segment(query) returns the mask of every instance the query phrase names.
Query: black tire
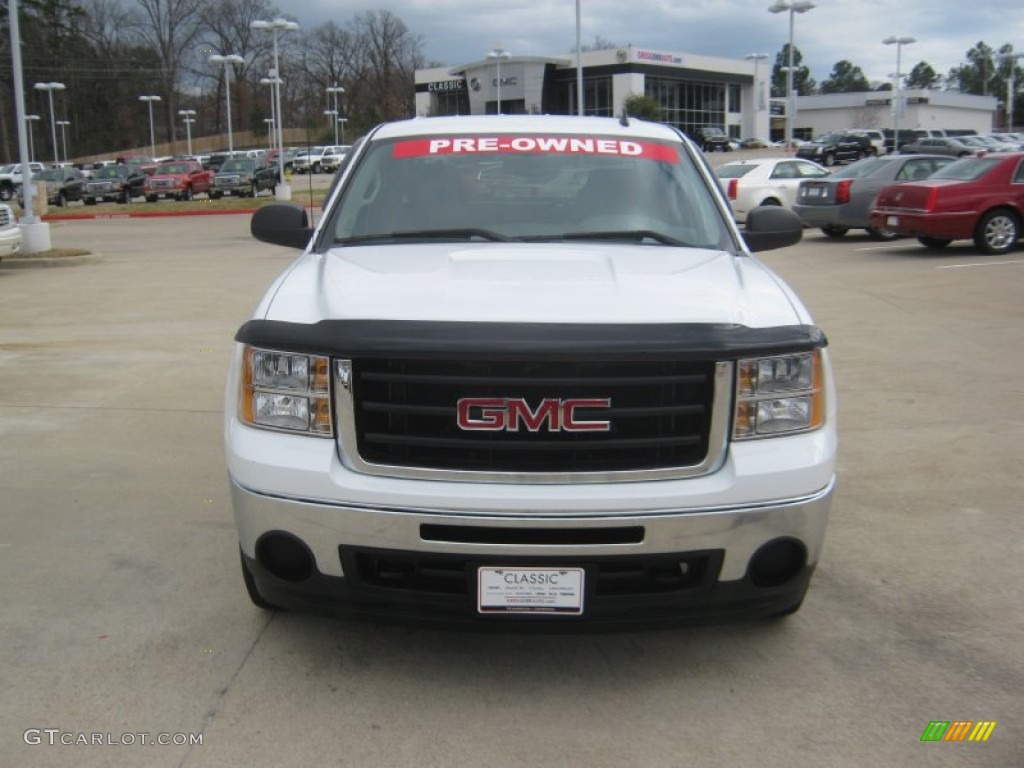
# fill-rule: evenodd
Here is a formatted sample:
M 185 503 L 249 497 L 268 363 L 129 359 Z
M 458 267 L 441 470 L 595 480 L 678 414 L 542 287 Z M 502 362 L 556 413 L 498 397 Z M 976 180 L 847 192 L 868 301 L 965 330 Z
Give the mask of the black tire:
M 929 248 L 936 249 L 946 248 L 953 240 L 949 239 L 928 237 L 919 237 L 918 239 L 921 244 Z
M 259 592 L 254 579 L 246 563 L 244 556 L 239 550 L 243 579 L 248 595 L 253 604 L 261 608 L 271 610 L 277 609 L 277 607 L 265 600 Z
M 224 193 L 220 192 L 211 191 L 209 194 L 211 199 L 216 200 L 220 199 L 224 195 L 222 194 Z
M 146 195 L 145 199 L 147 203 L 156 203 L 158 199 L 159 198 L 155 195 Z
M 827 167 L 833 167 L 836 163 L 836 158 L 834 152 L 829 152 L 824 155 L 823 160 L 823 165 Z
M 97 200 L 94 198 L 84 198 L 84 204 L 88 206 L 93 206 L 97 204 Z
M 68 200 L 67 196 L 65 192 L 60 192 L 57 197 L 56 204 L 57 207 L 66 207 L 68 204 Z
M 179 200 L 184 201 L 191 201 L 193 198 L 193 191 L 191 187 L 186 187 L 179 197 Z
M 1017 215 L 1006 209 L 997 209 L 988 212 L 981 218 L 976 227 L 974 237 L 974 243 L 979 250 L 986 254 L 995 255 L 1008 253 L 1014 249 L 1020 236 L 1020 221 Z
M 827 237 L 835 239 L 841 238 L 845 236 L 849 230 L 849 228 L 835 225 L 828 225 L 820 229 Z
M 11 200 L 14 195 L 13 187 L 6 184 L 0 186 L 0 200 L 5 202 Z
M 868 227 L 867 230 L 868 235 L 872 240 L 883 241 L 890 241 L 900 238 L 899 234 L 889 230 L 872 227 Z
M 250 197 L 257 198 L 259 193 L 259 189 L 257 184 L 254 180 L 251 185 L 250 192 Z
M 118 197 L 116 202 L 120 204 L 126 204 L 130 203 L 131 197 L 129 190 L 125 188 Z
M 322 171 L 322 167 L 319 163 L 315 163 L 312 168 L 312 173 L 316 174 L 320 174 Z

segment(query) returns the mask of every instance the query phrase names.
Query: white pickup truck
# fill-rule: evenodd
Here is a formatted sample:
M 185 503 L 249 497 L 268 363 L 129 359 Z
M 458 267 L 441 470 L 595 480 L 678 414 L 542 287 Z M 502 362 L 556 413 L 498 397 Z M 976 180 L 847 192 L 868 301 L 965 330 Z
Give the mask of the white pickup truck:
M 837 413 L 826 339 L 794 293 L 750 252 L 793 245 L 802 237 L 799 219 L 778 207 L 753 209 L 741 233 L 700 151 L 675 128 L 631 119 L 517 116 L 418 119 L 379 126 L 354 146 L 334 180 L 318 227 L 310 228 L 304 208 L 287 203 L 264 207 L 252 218 L 252 232 L 261 241 L 302 249 L 240 328 L 226 392 L 225 442 L 244 581 L 256 605 L 482 628 L 647 626 L 789 614 L 800 606 L 821 552 L 834 482 Z
M 20 163 L 16 163 L 0 167 L 0 200 L 4 201 L 8 201 L 12 199 L 22 184 L 22 168 Z M 42 171 L 46 168 L 42 163 L 36 162 L 30 162 L 29 166 L 32 174 Z

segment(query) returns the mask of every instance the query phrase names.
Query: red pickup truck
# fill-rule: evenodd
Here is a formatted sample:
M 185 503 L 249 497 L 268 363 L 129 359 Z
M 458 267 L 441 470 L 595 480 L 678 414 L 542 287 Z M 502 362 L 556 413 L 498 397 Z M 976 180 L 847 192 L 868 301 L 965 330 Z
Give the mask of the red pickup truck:
M 213 172 L 203 168 L 199 162 L 192 160 L 180 160 L 161 164 L 145 179 L 144 190 L 146 201 L 152 203 L 161 198 L 172 198 L 178 200 L 191 200 L 195 194 L 209 192 Z

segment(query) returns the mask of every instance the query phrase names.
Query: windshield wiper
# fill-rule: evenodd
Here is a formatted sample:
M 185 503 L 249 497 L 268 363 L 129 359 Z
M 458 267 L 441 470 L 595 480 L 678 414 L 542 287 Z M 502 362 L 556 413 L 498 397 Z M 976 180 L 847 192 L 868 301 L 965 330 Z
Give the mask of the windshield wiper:
M 652 230 L 610 230 L 604 231 L 570 232 L 557 235 L 523 239 L 538 240 L 613 240 L 620 239 L 651 240 L 662 244 L 685 247 L 689 246 L 690 244 L 672 237 L 663 233 Z
M 503 242 L 509 242 L 515 239 L 490 230 L 475 228 L 452 228 L 448 229 L 415 230 L 385 233 L 371 234 L 338 239 L 333 242 L 337 245 L 348 245 L 362 243 L 408 239 L 467 239 L 478 238 L 490 241 Z

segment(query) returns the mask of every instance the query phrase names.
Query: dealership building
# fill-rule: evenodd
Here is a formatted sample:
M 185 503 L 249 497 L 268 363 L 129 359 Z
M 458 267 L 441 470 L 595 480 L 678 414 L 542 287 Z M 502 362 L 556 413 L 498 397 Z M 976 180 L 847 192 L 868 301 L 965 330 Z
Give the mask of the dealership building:
M 768 99 L 771 69 L 767 61 L 711 57 L 626 46 L 620 48 L 582 52 L 584 114 L 613 117 L 621 114 L 626 100 L 633 95 L 645 95 L 659 102 L 663 120 L 692 135 L 701 126 L 721 126 L 732 138 L 782 138 L 785 124 L 785 99 Z M 575 53 L 558 56 L 523 56 L 493 57 L 458 66 L 421 69 L 415 72 L 416 112 L 419 116 L 499 113 L 506 114 L 576 114 L 577 66 Z M 805 137 L 840 128 L 888 128 L 893 124 L 891 91 L 798 97 L 794 136 Z M 997 107 L 997 99 L 949 92 L 906 90 L 900 125 L 902 129 L 927 128 L 991 130 Z

